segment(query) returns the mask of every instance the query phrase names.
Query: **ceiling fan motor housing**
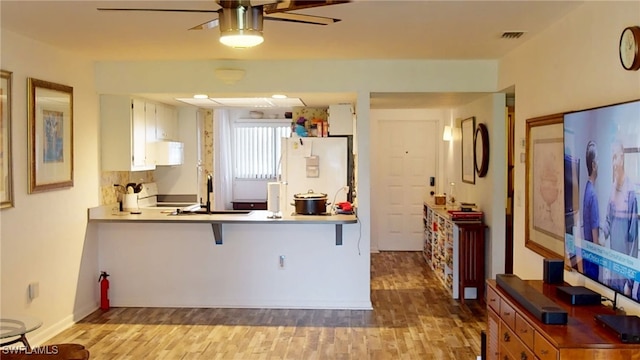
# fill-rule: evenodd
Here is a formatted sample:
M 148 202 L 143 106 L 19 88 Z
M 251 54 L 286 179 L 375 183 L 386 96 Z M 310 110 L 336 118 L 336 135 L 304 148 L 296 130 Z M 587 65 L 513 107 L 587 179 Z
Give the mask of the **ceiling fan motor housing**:
M 227 34 L 232 35 L 262 35 L 263 27 L 263 10 L 262 6 L 250 7 L 252 6 L 240 6 L 233 8 L 221 8 L 219 14 L 219 23 L 221 35 L 224 36 Z

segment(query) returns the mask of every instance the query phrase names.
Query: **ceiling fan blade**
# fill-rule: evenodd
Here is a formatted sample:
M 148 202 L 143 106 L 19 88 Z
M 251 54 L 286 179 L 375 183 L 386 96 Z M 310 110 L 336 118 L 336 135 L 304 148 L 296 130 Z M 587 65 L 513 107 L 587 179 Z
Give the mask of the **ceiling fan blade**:
M 219 26 L 219 19 L 214 19 L 193 27 L 188 30 L 206 30 L 215 28 Z
M 282 0 L 275 3 L 269 4 L 264 4 L 265 14 L 270 14 L 274 13 L 304 9 L 316 7 L 333 5 L 352 2 L 349 0 Z
M 196 13 L 217 13 L 219 10 L 208 10 L 186 9 L 167 9 L 145 8 L 97 8 L 98 11 L 143 11 L 150 12 L 148 11 L 155 12 L 175 12 Z
M 337 22 L 342 21 L 339 19 L 309 15 L 295 13 L 283 12 L 277 12 L 264 15 L 264 19 L 271 20 L 291 22 L 310 24 L 317 25 L 328 25 Z

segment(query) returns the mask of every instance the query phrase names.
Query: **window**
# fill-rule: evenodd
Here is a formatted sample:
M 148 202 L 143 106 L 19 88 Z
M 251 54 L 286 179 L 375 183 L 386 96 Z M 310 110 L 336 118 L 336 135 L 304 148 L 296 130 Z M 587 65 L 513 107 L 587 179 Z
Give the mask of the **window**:
M 276 179 L 280 173 L 281 137 L 290 137 L 291 131 L 290 120 L 254 121 L 235 120 L 233 124 L 233 145 L 234 177 L 237 179 L 252 180 L 265 180 Z

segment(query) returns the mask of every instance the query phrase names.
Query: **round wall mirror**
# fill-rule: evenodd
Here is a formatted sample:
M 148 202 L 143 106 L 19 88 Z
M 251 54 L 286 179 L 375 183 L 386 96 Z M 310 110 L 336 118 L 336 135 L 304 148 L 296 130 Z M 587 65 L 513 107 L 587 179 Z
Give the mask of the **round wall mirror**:
M 489 160 L 489 140 L 488 129 L 484 123 L 480 123 L 476 128 L 474 139 L 474 157 L 475 169 L 479 177 L 483 177 L 487 175 Z

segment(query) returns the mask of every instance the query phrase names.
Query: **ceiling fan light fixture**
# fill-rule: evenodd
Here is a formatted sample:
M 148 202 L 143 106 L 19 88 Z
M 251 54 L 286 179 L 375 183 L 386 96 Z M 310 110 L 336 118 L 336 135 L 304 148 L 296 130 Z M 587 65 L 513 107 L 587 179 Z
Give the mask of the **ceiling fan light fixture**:
M 264 40 L 262 33 L 263 27 L 263 10 L 262 6 L 250 7 L 252 6 L 239 6 L 230 8 L 223 7 L 219 13 L 220 29 L 220 42 L 227 46 L 238 48 L 246 48 L 256 46 L 262 43 Z
M 221 34 L 220 38 L 220 42 L 225 45 L 230 47 L 239 48 L 247 48 L 256 46 L 262 43 L 264 39 L 261 33 L 248 33 L 245 31 L 237 30 L 233 32 L 229 31 Z

